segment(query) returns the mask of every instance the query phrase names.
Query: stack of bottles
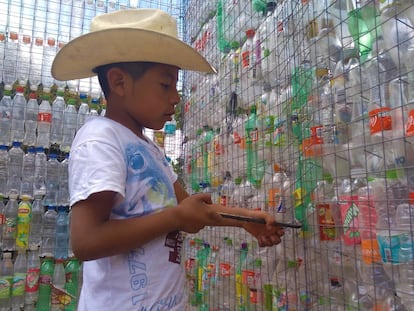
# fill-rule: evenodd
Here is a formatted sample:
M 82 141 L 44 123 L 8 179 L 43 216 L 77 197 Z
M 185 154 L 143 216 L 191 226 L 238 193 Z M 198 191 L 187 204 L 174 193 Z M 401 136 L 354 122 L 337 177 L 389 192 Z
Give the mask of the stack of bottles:
M 303 229 L 288 233 L 277 248 L 269 278 L 272 292 L 269 298 L 269 286 L 262 286 L 259 306 L 254 305 L 256 297 L 252 292 L 244 297 L 236 292 L 226 292 L 229 301 L 216 307 L 202 297 L 216 295 L 214 284 L 220 276 L 207 271 L 201 279 L 189 272 L 190 303 L 197 310 L 343 310 L 410 310 L 414 308 L 414 246 L 412 234 L 413 218 L 413 154 L 412 108 L 414 85 L 414 68 L 409 59 L 413 55 L 414 31 L 414 2 L 384 1 L 297 1 L 234 1 L 218 0 L 215 13 L 204 23 L 194 44 L 218 69 L 218 79 L 208 75 L 188 74 L 184 82 L 191 90 L 186 98 L 183 133 L 187 139 L 184 145 L 184 181 L 189 192 L 210 192 L 215 203 L 263 210 L 274 214 L 278 220 L 302 222 Z M 185 259 L 205 267 L 226 249 L 220 241 L 225 237 L 233 239 L 233 245 L 253 244 L 242 232 L 221 228 L 210 228 L 191 238 L 199 238 L 203 242 L 189 244 Z M 216 41 L 209 42 L 209 28 L 216 27 Z M 232 264 L 239 262 L 242 252 L 238 250 Z M 260 261 L 269 261 L 268 254 L 264 254 Z M 252 12 L 260 13 L 257 21 Z M 247 17 L 250 23 L 240 22 Z

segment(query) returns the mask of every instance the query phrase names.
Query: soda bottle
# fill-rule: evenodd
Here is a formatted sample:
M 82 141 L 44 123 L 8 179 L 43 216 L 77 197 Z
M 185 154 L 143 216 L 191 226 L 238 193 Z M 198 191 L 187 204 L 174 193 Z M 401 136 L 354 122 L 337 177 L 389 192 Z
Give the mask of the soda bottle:
M 58 290 L 63 290 L 65 285 L 65 280 L 66 280 L 65 276 L 64 261 L 63 259 L 56 259 L 55 261 L 55 265 L 52 280 L 51 303 L 50 311 L 62 311 L 64 307 L 63 306 L 61 297 L 62 293 Z
M 77 258 L 71 257 L 68 261 L 65 267 L 65 275 L 66 281 L 65 286 L 65 290 L 75 298 L 75 299 L 72 298 L 69 304 L 65 306 L 65 311 L 76 311 L 77 303 L 77 299 L 79 295 L 80 286 L 80 282 L 81 264 Z
M 8 196 L 15 196 L 15 197 L 19 196 L 20 192 L 21 178 L 22 174 L 23 158 L 24 153 L 21 147 L 21 142 L 13 142 L 12 147 L 8 153 L 8 179 L 7 192 Z
M 29 233 L 30 229 L 31 213 L 31 204 L 28 196 L 24 196 L 18 205 L 17 219 L 16 238 L 16 247 L 19 252 L 24 252 L 28 249 Z
M 40 264 L 39 251 L 38 246 L 31 245 L 29 249 L 28 257 L 27 270 L 27 274 L 25 288 L 25 307 L 30 305 L 33 309 L 38 299 L 39 284 L 40 272 Z
M 36 306 L 36 311 L 50 311 L 51 301 L 52 280 L 54 273 L 54 261 L 52 257 L 46 257 L 42 262 L 40 268 L 39 286 L 38 299 Z
M 32 247 L 37 246 L 35 247 L 40 247 L 42 238 L 42 220 L 44 212 L 44 205 L 43 205 L 41 197 L 35 197 L 35 198 L 32 204 L 31 218 L 29 238 L 29 246 Z
M 23 141 L 23 144 L 27 146 L 35 146 L 36 142 L 36 134 L 37 122 L 39 107 L 37 96 L 37 92 L 31 92 L 29 96 L 29 100 L 27 101 L 26 116 L 24 125 L 25 133 Z
M 34 197 L 43 197 L 46 193 L 46 175 L 47 157 L 43 147 L 36 147 L 35 152 L 36 153 L 35 158 L 34 181 Z
M 0 194 L 2 197 L 6 196 L 7 191 L 8 167 L 8 147 L 5 145 L 0 145 Z
M 68 256 L 69 233 L 69 220 L 67 210 L 65 206 L 58 206 L 58 214 L 56 220 L 56 233 L 55 248 L 54 252 L 55 256 L 55 259 L 66 259 Z
M 27 152 L 25 153 L 23 157 L 22 174 L 20 193 L 21 198 L 26 197 L 27 197 L 32 200 L 33 196 L 33 182 L 34 178 L 33 173 L 35 169 L 35 148 L 31 146 L 27 148 Z
M 69 152 L 73 140 L 77 129 L 77 113 L 75 105 L 76 104 L 76 100 L 72 98 L 68 99 L 68 103 L 64 112 L 63 121 L 63 132 L 62 143 L 60 147 L 60 150 L 64 152 Z
M 11 85 L 7 85 L 4 87 L 3 96 L 0 102 L 0 116 L 1 120 L 0 125 L 0 144 L 10 146 L 10 140 L 11 134 L 10 132 L 11 128 L 12 106 L 12 99 L 11 97 L 12 93 L 12 89 Z
M 51 205 L 46 207 L 46 211 L 43 216 L 42 223 L 42 240 L 41 245 L 40 256 L 48 256 L 53 258 L 54 254 L 56 234 L 56 219 L 57 217 L 56 206 Z
M 57 95 L 51 106 L 51 111 L 52 115 L 50 131 L 50 143 L 53 144 L 59 145 L 62 143 L 63 127 L 63 117 L 66 106 L 64 98 L 64 91 L 61 87 L 57 91 Z
M 2 259 L 0 269 L 0 311 L 10 311 L 10 301 L 12 284 L 14 269 L 14 265 L 12 259 L 12 252 L 5 252 Z
M 24 86 L 16 86 L 16 92 L 13 98 L 12 104 L 11 127 L 11 140 L 16 141 L 23 142 L 24 134 L 24 123 L 26 115 L 26 108 L 27 104 L 26 100 L 24 96 Z
M 27 256 L 26 251 L 19 251 L 15 261 L 11 295 L 11 311 L 20 311 L 24 306 L 24 300 L 25 288 L 27 272 Z
M 50 90 L 44 88 L 44 93 L 43 93 L 41 102 L 39 108 L 37 123 L 37 136 L 36 147 L 42 147 L 48 149 L 50 145 L 50 130 L 52 118 L 52 112 L 50 102 L 50 93 L 49 95 Z
M 3 226 L 3 237 L 2 243 L 3 247 L 3 251 L 11 251 L 15 250 L 16 243 L 17 221 L 17 215 L 18 209 L 17 196 L 11 196 L 8 201 L 6 205 L 5 212 L 5 223 Z

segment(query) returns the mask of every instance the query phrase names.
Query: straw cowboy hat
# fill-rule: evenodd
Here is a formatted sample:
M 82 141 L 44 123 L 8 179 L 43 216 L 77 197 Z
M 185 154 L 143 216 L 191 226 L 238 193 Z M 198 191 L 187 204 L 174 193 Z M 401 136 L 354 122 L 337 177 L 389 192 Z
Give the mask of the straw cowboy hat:
M 52 74 L 55 79 L 63 81 L 90 77 L 96 74 L 92 71 L 98 66 L 112 63 L 141 61 L 148 62 L 155 62 L 177 66 L 182 69 L 212 73 L 216 72 L 204 57 L 178 38 L 176 20 L 165 12 L 157 9 L 128 9 L 100 15 L 93 19 L 90 26 L 90 32 L 74 39 L 63 46 L 57 54 L 52 65 Z

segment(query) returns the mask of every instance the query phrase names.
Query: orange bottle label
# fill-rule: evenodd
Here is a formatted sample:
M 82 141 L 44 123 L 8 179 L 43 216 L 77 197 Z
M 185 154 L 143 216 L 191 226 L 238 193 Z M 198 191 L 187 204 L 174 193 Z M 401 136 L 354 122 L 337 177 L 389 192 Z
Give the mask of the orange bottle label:
M 369 112 L 370 124 L 370 130 L 371 134 L 375 134 L 385 130 L 391 130 L 392 128 L 392 120 L 390 114 L 390 108 L 385 107 L 381 107 L 383 108 L 374 109 Z

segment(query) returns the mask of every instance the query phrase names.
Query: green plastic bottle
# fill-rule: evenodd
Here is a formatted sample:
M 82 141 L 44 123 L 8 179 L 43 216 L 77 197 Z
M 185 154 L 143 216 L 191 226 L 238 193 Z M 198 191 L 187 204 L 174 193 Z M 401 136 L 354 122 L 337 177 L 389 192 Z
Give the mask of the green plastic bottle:
M 69 294 L 73 296 L 69 304 L 65 306 L 64 311 L 76 311 L 78 297 L 79 295 L 79 284 L 81 269 L 81 264 L 77 258 L 73 257 L 68 260 L 68 261 L 65 267 L 65 274 L 66 278 L 65 289 Z
M 49 311 L 51 304 L 51 292 L 52 288 L 51 287 L 54 270 L 54 260 L 50 257 L 46 257 L 41 264 L 41 267 L 39 281 L 39 292 L 38 301 L 36 307 L 36 311 Z

